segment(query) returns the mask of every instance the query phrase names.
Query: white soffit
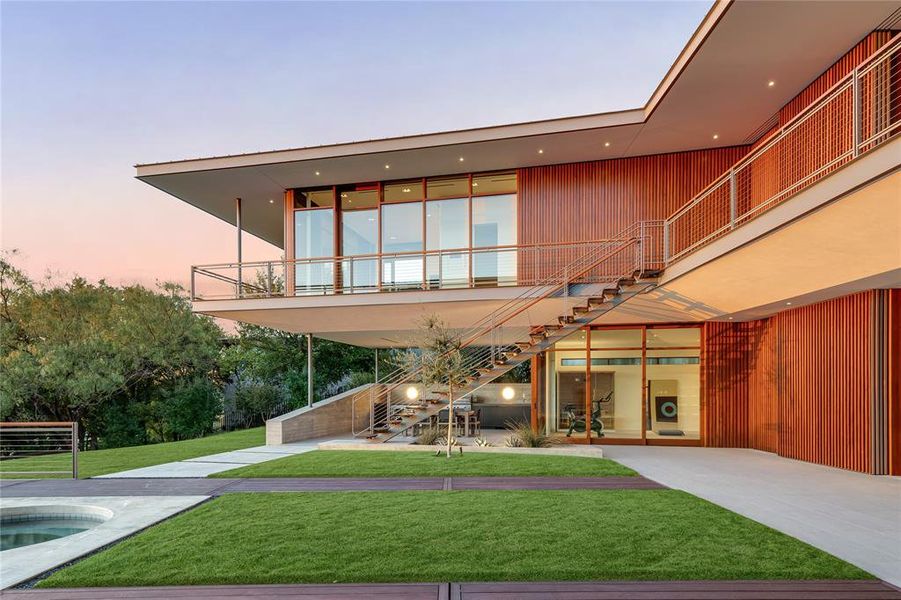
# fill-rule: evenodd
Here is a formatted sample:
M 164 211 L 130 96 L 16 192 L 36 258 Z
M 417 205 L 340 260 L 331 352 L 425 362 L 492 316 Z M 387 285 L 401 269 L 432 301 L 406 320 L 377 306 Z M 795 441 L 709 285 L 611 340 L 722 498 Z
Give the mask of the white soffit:
M 283 241 L 282 191 L 287 188 L 381 180 L 385 179 L 384 164 L 391 164 L 391 179 L 460 172 L 459 156 L 465 156 L 466 171 L 472 172 L 635 156 L 743 144 L 782 106 L 899 7 L 897 1 L 797 1 L 766 2 L 718 2 L 712 8 L 645 107 L 633 110 L 484 128 L 324 146 L 143 165 L 137 165 L 138 178 L 228 222 L 234 223 L 234 197 L 243 198 L 245 230 L 281 247 Z

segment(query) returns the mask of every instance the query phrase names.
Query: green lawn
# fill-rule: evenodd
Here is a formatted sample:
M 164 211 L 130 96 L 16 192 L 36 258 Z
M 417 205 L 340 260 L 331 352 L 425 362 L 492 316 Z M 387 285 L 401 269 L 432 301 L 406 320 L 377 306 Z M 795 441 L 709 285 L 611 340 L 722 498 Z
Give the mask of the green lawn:
M 673 490 L 625 490 L 617 491 L 514 491 L 282 493 L 224 495 L 49 576 L 39 587 L 58 587 L 326 582 L 721 579 L 858 579 L 871 577 L 858 568 L 795 539 L 684 492 Z
M 430 452 L 414 451 L 383 451 L 318 450 L 231 470 L 211 475 L 224 478 L 241 477 L 253 478 L 260 477 L 430 477 L 477 476 L 636 476 L 634 471 L 611 460 L 588 457 L 536 455 L 520 455 L 509 453 L 473 453 L 455 454 L 450 458 Z
M 196 439 L 148 445 L 79 452 L 79 477 L 84 478 L 197 457 L 221 452 L 257 446 L 265 444 L 265 429 L 261 427 L 218 434 Z M 34 477 L 34 475 L 17 475 L 15 471 L 36 470 L 64 470 L 70 468 L 71 458 L 69 454 L 13 460 L 0 462 L 0 477 L 6 478 L 21 477 Z

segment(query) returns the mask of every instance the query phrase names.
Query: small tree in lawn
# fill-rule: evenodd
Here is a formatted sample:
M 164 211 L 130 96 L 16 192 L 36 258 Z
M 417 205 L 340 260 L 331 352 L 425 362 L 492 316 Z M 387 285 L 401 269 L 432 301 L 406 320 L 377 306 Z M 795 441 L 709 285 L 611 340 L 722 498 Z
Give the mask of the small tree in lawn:
M 446 444 L 446 456 L 451 456 L 454 409 L 454 389 L 464 386 L 466 382 L 467 370 L 464 366 L 460 338 L 449 330 L 444 322 L 436 315 L 431 315 L 422 319 L 420 326 L 422 337 L 419 356 L 408 355 L 407 360 L 408 366 L 418 363 L 423 386 L 446 388 L 448 395 L 448 428 Z

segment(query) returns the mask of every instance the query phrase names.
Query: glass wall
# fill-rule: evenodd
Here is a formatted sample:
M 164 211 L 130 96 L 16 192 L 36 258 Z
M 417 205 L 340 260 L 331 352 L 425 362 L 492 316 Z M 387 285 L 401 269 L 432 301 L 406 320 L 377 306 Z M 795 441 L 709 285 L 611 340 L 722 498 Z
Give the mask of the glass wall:
M 511 285 L 516 283 L 517 263 L 517 250 L 475 250 L 479 248 L 493 248 L 499 246 L 515 246 L 517 238 L 516 226 L 518 222 L 516 196 L 512 194 L 507 195 L 472 197 L 472 246 L 474 250 L 473 257 L 473 276 L 475 285 Z
M 700 439 L 700 330 L 696 328 L 680 329 L 652 329 L 647 332 L 647 359 L 646 376 L 647 380 L 646 435 L 648 439 Z
M 342 255 L 346 257 L 359 257 L 365 255 L 375 255 L 378 251 L 378 211 L 374 209 L 346 211 L 342 214 Z M 342 284 L 344 288 L 352 287 L 356 290 L 368 288 L 377 288 L 378 258 L 374 256 L 342 261 Z
M 631 440 L 656 439 L 700 439 L 700 330 L 696 328 L 649 328 L 597 328 L 581 331 L 558 343 L 548 352 L 546 388 L 548 431 L 576 437 L 584 437 Z
M 297 266 L 296 286 L 301 293 L 317 290 L 328 293 L 338 287 L 346 292 L 380 289 L 417 289 L 465 287 L 476 285 L 515 285 L 517 281 L 517 178 L 515 172 L 487 173 L 293 190 L 295 215 L 295 259 L 311 258 L 310 252 L 323 252 L 322 257 L 334 257 L 334 242 L 340 233 L 339 256 L 360 258 L 338 260 L 338 269 L 324 261 L 314 266 L 307 264 Z M 384 255 L 376 259 L 361 257 L 368 254 Z M 313 210 L 323 211 L 323 215 L 312 215 Z
M 426 250 L 431 251 L 465 249 L 457 253 L 430 253 L 427 259 L 427 275 L 429 287 L 464 287 L 468 285 L 469 275 L 469 253 L 464 250 L 469 247 L 469 198 L 457 198 L 455 199 L 433 200 L 426 202 Z
M 381 207 L 382 223 L 382 255 L 398 253 L 419 253 L 408 256 L 382 256 L 382 287 L 398 288 L 420 287 L 423 279 L 423 257 L 421 253 L 423 249 L 423 204 L 418 202 L 386 205 Z
M 329 257 L 334 256 L 334 211 L 329 209 L 319 209 L 317 210 L 299 210 L 294 212 L 295 257 L 299 259 Z M 308 264 L 302 263 L 297 264 L 295 270 L 295 294 L 329 293 L 334 287 L 334 268 L 332 260 L 320 260 Z

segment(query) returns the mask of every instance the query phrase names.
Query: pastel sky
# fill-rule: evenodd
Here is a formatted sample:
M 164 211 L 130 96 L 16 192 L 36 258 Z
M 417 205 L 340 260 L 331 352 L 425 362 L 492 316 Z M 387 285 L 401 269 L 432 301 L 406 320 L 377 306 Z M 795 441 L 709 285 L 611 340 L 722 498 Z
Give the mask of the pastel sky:
M 524 2 L 514 3 L 362 2 L 4 2 L 0 3 L 0 104 L 0 177 L 0 245 L 22 252 L 20 263 L 36 278 L 49 271 L 62 278 L 76 274 L 117 283 L 188 280 L 189 265 L 234 260 L 234 228 L 134 179 L 133 164 L 375 138 L 633 108 L 645 102 L 709 8 L 711 2 Z M 246 260 L 278 258 L 281 251 L 249 236 L 245 243 Z

